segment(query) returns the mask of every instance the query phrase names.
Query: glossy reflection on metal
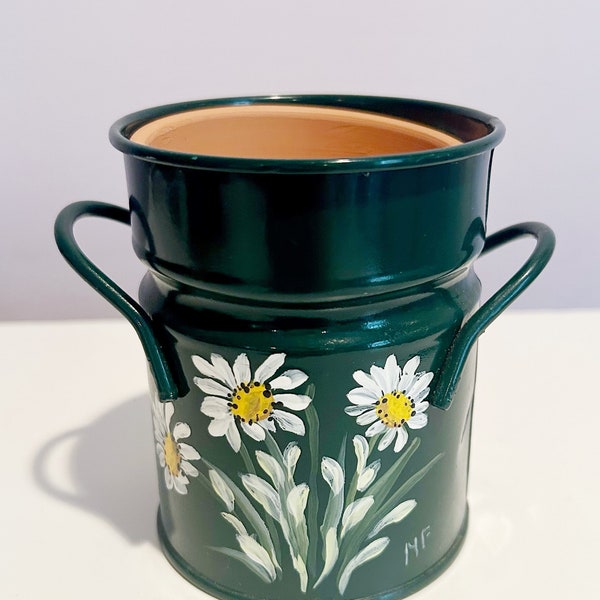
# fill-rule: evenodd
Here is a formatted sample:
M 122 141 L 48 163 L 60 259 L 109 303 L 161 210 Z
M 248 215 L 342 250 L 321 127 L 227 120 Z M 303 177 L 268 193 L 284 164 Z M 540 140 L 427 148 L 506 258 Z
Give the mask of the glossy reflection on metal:
M 488 236 L 486 224 L 492 153 L 505 131 L 496 118 L 471 109 L 415 100 L 357 96 L 273 96 L 192 102 L 140 111 L 117 122 L 110 131 L 111 142 L 125 155 L 130 210 L 98 202 L 80 202 L 63 209 L 55 224 L 56 243 L 72 267 L 132 323 L 148 357 L 160 499 L 159 536 L 170 564 L 197 586 L 225 599 L 354 600 L 400 598 L 426 585 L 449 565 L 464 540 L 467 518 L 467 489 L 478 336 L 542 272 L 554 249 L 554 236 L 547 226 L 534 222 L 518 224 Z M 148 267 L 136 302 L 85 256 L 73 237 L 74 222 L 88 215 L 131 224 L 134 252 Z M 225 150 L 216 137 L 195 154 L 197 114 L 275 114 L 284 135 L 266 133 L 264 147 L 233 139 Z M 523 266 L 481 307 L 476 258 L 522 236 L 535 237 L 536 245 Z M 321 119 L 297 158 L 289 141 L 291 122 L 279 120 L 281 114 Z M 415 131 L 436 138 L 432 148 L 402 147 Z M 331 147 L 322 138 L 339 116 L 343 132 Z M 371 145 L 362 137 L 384 122 L 387 131 Z M 250 141 L 267 123 L 259 120 L 248 127 Z M 399 152 L 388 153 L 390 139 Z

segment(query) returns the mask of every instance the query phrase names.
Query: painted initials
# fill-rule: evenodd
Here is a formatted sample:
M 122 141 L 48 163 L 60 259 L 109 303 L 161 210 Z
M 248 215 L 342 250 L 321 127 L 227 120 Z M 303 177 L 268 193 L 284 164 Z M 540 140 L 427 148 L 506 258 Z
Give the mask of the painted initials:
M 414 552 L 414 558 L 418 558 L 420 552 L 426 549 L 426 541 L 427 537 L 431 534 L 431 529 L 429 525 L 424 528 L 420 531 L 420 536 L 415 536 L 413 540 L 405 542 L 405 565 L 408 565 L 410 557 Z

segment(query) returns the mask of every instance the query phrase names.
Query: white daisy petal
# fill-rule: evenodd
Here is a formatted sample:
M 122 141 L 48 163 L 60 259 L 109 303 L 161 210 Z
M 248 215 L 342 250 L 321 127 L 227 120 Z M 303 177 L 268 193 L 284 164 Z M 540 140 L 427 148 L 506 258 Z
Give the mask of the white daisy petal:
M 352 573 L 359 567 L 369 561 L 381 555 L 388 545 L 390 540 L 386 537 L 382 537 L 372 542 L 355 555 L 348 563 L 343 572 L 342 572 L 338 581 L 338 588 L 341 594 L 343 595 L 349 582 Z
M 232 370 L 228 362 L 219 354 L 213 353 L 211 356 L 211 361 L 214 365 L 215 369 L 219 374 L 219 379 L 224 383 L 231 389 L 235 388 L 236 384 L 235 378 Z
M 194 365 L 198 370 L 202 374 L 210 378 L 219 378 L 219 373 L 217 369 L 210 363 L 203 358 L 197 355 L 193 355 L 191 358 Z
M 367 496 L 356 500 L 347 506 L 342 516 L 340 539 L 343 539 L 346 533 L 362 521 L 374 502 L 373 496 Z
M 356 382 L 363 387 L 368 390 L 374 393 L 378 397 L 382 395 L 382 390 L 380 386 L 367 374 L 363 370 L 358 370 L 353 373 L 353 377 Z
M 191 431 L 190 426 L 186 423 L 181 422 L 177 422 L 173 429 L 173 437 L 176 441 L 187 438 L 191 435 Z
M 189 481 L 184 476 L 181 475 L 173 477 L 173 486 L 176 492 L 182 495 L 187 495 L 187 489 L 186 484 Z
M 272 415 L 282 430 L 291 432 L 297 435 L 303 436 L 305 433 L 305 425 L 301 418 L 293 414 L 278 410 L 274 410 Z
M 396 356 L 393 354 L 387 358 L 384 369 L 385 373 L 387 389 L 390 391 L 393 391 L 397 389 L 398 384 L 401 372 L 399 365 L 398 367 Z
M 378 419 L 377 413 L 373 408 L 371 411 L 363 413 L 364 414 L 359 415 L 356 419 L 357 424 L 363 426 L 372 423 Z
M 156 441 L 161 442 L 167 435 L 169 433 L 164 422 L 164 415 L 154 419 L 154 432 Z
M 403 371 L 403 375 L 405 374 L 413 376 L 420 363 L 420 356 L 416 355 L 409 360 L 405 365 Z
M 335 495 L 338 495 L 343 490 L 344 484 L 344 472 L 338 462 L 332 458 L 328 457 L 323 457 L 321 463 L 321 470 L 323 478 L 327 483 Z
M 180 467 L 183 472 L 187 476 L 193 477 L 197 477 L 199 473 L 195 466 L 194 466 L 189 462 L 185 460 L 181 460 Z
M 419 392 L 419 393 L 411 397 L 416 402 L 420 402 L 424 400 L 428 395 L 430 391 L 430 387 L 427 387 Z
M 415 380 L 411 386 L 407 391 L 407 395 L 409 395 L 412 399 L 424 389 L 428 387 L 434 375 L 432 372 L 428 372 L 415 379 Z
M 394 390 L 388 388 L 386 375 L 384 369 L 375 365 L 371 365 L 370 374 L 372 378 L 377 384 L 380 389 L 385 393 L 388 393 Z
M 403 449 L 408 439 L 408 434 L 402 426 L 396 429 L 397 433 L 397 437 L 394 446 L 394 452 L 398 453 Z
M 356 388 L 347 393 L 347 397 L 350 402 L 357 405 L 369 404 L 373 404 L 379 399 L 381 395 L 374 392 L 363 387 L 359 388 Z
M 163 469 L 166 465 L 166 460 L 164 450 L 164 446 L 163 448 L 162 444 L 157 443 L 156 445 L 156 449 L 159 460 L 160 465 Z
M 166 430 L 163 434 L 163 432 L 161 432 L 159 428 L 155 426 L 154 429 L 154 434 L 155 440 L 156 442 L 161 444 L 168 433 Z
M 217 382 L 211 379 L 206 379 L 195 377 L 193 381 L 194 381 L 195 385 L 201 389 L 205 394 L 220 396 L 225 398 L 232 393 L 232 390 Z
M 425 411 L 429 406 L 429 402 L 425 401 L 420 401 L 422 402 L 417 402 L 415 406 L 415 410 L 417 413 L 421 413 Z
M 365 437 L 373 437 L 373 436 L 383 432 L 383 431 L 388 428 L 379 420 L 378 420 L 372 424 L 366 431 L 365 433 Z
M 274 402 L 280 402 L 287 408 L 291 410 L 297 411 L 306 409 L 313 399 L 309 396 L 304 395 L 288 394 L 274 394 Z
M 243 353 L 238 355 L 234 362 L 233 367 L 233 372 L 235 379 L 236 386 L 244 383 L 248 383 L 252 381 L 252 377 L 249 360 L 246 354 Z
M 398 388 L 402 393 L 406 392 L 410 389 L 414 382 L 415 378 L 415 372 L 420 362 L 420 357 L 417 355 L 408 361 L 405 366 L 401 375 L 399 383 Z
M 172 490 L 174 485 L 173 482 L 174 479 L 169 469 L 165 465 L 164 469 L 164 473 L 165 483 L 168 490 Z
M 363 405 L 359 406 L 354 405 L 348 406 L 344 408 L 345 413 L 351 416 L 356 416 L 360 415 L 369 410 L 373 410 L 373 405 Z
M 172 402 L 167 402 L 165 403 L 164 404 L 164 408 L 165 422 L 168 430 L 169 428 L 170 430 L 170 422 L 174 413 L 174 407 Z
M 273 376 L 278 369 L 284 364 L 286 354 L 282 353 L 278 353 L 269 356 L 258 368 L 255 373 L 255 379 L 261 383 Z
M 169 435 L 167 431 L 163 434 L 161 434 L 156 428 L 155 431 L 155 440 L 157 444 L 158 445 L 162 446 L 167 435 Z
M 241 445 L 241 437 L 237 427 L 233 418 L 232 420 L 231 418 L 229 426 L 226 432 L 226 438 L 234 452 L 239 452 Z
M 410 375 L 403 375 L 400 380 L 398 387 L 398 389 L 401 393 L 406 394 L 411 387 L 414 381 L 415 377 Z
M 249 535 L 245 527 L 241 521 L 234 515 L 226 512 L 221 512 L 221 516 L 229 523 L 230 523 L 237 533 L 241 535 Z
M 208 430 L 210 435 L 214 437 L 220 437 L 225 435 L 230 425 L 233 421 L 233 417 L 229 416 L 219 419 L 214 419 L 209 423 Z
M 357 486 L 357 490 L 361 492 L 366 491 L 371 484 L 375 479 L 379 471 L 381 464 L 380 460 L 378 459 L 366 467 L 361 473 L 358 479 Z
M 195 448 L 188 444 L 181 442 L 178 445 L 178 450 L 183 459 L 190 460 L 199 460 L 201 457 Z
M 396 434 L 396 430 L 393 428 L 387 428 L 386 432 L 379 442 L 378 447 L 378 451 L 382 451 L 388 447 L 392 442 Z
M 357 466 L 356 471 L 360 474 L 366 466 L 366 462 L 369 452 L 369 446 L 367 440 L 361 435 L 355 435 L 352 440 L 355 454 L 357 459 Z
M 273 421 L 269 419 L 263 419 L 258 422 L 258 424 L 266 430 L 271 432 L 275 432 L 276 431 L 276 427 L 275 426 L 274 421 Z
M 200 411 L 207 416 L 214 418 L 223 418 L 229 415 L 230 409 L 225 399 L 211 396 L 207 396 L 203 401 L 200 408 Z
M 152 415 L 155 428 L 160 432 L 162 438 L 167 432 L 166 425 L 164 415 L 164 409 L 162 404 L 157 400 L 153 399 L 152 406 Z
M 251 437 L 257 441 L 261 441 L 265 439 L 265 430 L 256 423 L 250 424 L 246 422 L 241 422 L 241 427 L 244 432 Z
M 292 369 L 284 371 L 281 375 L 270 381 L 270 383 L 273 389 L 289 390 L 294 389 L 304 383 L 308 378 L 307 374 L 297 369 Z
M 426 426 L 428 421 L 428 416 L 424 413 L 418 413 L 407 421 L 407 425 L 412 429 L 420 429 Z

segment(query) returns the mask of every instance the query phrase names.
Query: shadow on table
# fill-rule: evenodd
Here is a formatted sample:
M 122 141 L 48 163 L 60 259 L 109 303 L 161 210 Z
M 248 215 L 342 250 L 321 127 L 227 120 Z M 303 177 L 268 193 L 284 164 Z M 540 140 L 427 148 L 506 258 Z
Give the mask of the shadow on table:
M 35 483 L 47 494 L 66 503 L 99 516 L 119 531 L 131 543 L 150 542 L 158 546 L 155 531 L 156 513 L 158 505 L 158 497 L 153 449 L 153 441 L 151 420 L 147 396 L 140 396 L 127 401 L 98 418 L 87 426 L 63 433 L 47 441 L 37 452 L 33 465 Z M 52 473 L 51 465 L 59 453 L 63 456 L 67 450 L 67 466 L 71 482 L 70 490 L 66 490 Z

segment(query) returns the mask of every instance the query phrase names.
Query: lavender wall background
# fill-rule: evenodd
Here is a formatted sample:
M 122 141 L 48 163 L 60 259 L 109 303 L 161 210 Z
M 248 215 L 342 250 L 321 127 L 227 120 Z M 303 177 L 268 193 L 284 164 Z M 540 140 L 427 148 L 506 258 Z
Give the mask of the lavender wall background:
M 70 270 L 55 248 L 51 230 L 55 214 L 67 203 L 85 198 L 127 204 L 122 158 L 107 142 L 107 128 L 119 117 L 139 108 L 189 99 L 275 93 L 356 93 L 416 97 L 465 105 L 497 115 L 506 123 L 508 135 L 495 154 L 490 202 L 489 231 L 530 218 L 547 222 L 557 232 L 558 248 L 549 268 L 516 305 L 522 308 L 600 307 L 599 246 L 596 233 L 600 220 L 600 171 L 597 111 L 600 102 L 598 4 L 592 1 L 508 0 L 501 2 L 470 0 L 408 2 L 399 0 L 306 0 L 294 2 L 268 0 L 208 2 L 183 0 L 173 3 L 144 0 L 85 2 L 57 0 L 51 3 L 26 1 L 4 5 L 0 29 L 0 49 L 2 134 L 0 144 L 2 188 L 0 230 L 0 320 L 117 316 L 115 311 Z M 76 232 L 90 256 L 133 294 L 144 270 L 131 251 L 128 229 L 116 224 L 83 221 Z M 488 294 L 521 263 L 532 244 L 524 241 L 480 261 L 478 270 Z

